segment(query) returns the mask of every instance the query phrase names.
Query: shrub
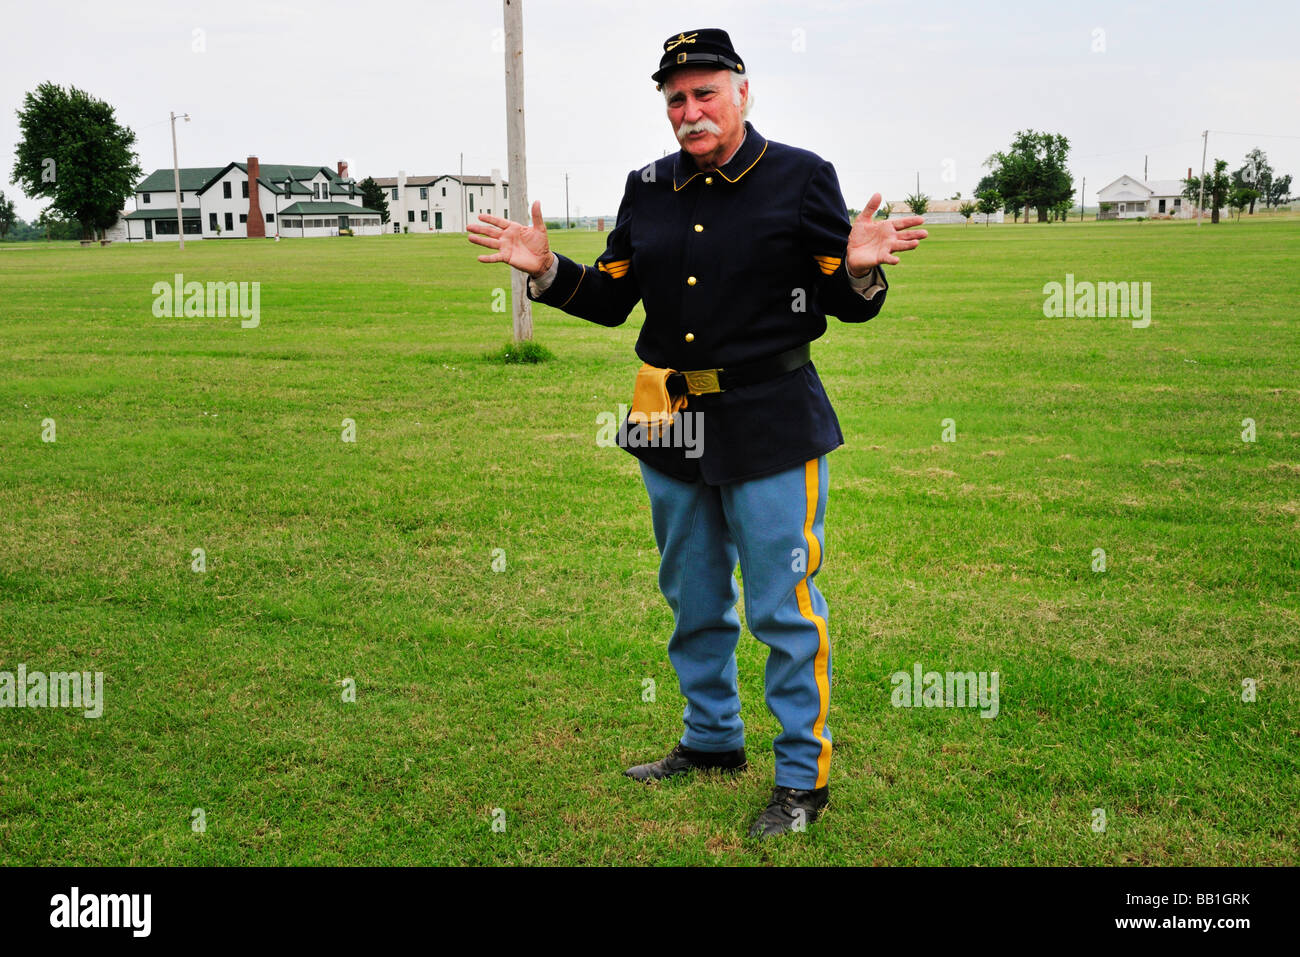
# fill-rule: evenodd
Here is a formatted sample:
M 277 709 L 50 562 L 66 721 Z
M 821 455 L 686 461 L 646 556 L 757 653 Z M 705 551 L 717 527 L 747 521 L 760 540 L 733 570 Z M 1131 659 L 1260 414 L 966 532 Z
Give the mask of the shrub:
M 509 341 L 497 351 L 485 354 L 484 358 L 497 361 L 501 361 L 507 364 L 535 364 L 553 359 L 554 355 L 545 347 L 533 340 L 527 340 L 520 342 Z

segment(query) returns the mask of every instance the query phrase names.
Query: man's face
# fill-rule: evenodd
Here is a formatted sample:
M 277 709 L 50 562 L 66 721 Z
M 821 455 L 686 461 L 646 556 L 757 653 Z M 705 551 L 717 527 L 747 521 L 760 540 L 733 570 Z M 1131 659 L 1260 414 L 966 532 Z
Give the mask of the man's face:
M 698 165 L 705 168 L 722 163 L 736 147 L 743 136 L 743 106 L 748 94 L 747 86 L 742 89 L 740 105 L 734 102 L 729 70 L 717 70 L 704 67 L 689 67 L 673 71 L 664 81 L 668 115 L 675 134 L 685 151 L 692 155 Z

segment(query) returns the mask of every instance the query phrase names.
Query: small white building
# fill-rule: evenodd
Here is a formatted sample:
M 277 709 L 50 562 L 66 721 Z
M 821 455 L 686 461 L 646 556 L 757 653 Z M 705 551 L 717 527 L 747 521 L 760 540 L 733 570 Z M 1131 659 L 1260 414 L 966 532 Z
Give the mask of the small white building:
M 388 228 L 391 232 L 421 234 L 466 232 L 465 222 L 478 222 L 477 216 L 481 213 L 508 218 L 508 184 L 501 178 L 500 169 L 493 169 L 490 176 L 446 174 L 409 176 L 403 170 L 395 177 L 376 177 L 375 182 L 384 189 L 388 200 L 390 220 Z
M 960 199 L 956 200 L 930 200 L 927 205 L 927 210 L 923 215 L 927 226 L 945 223 L 964 223 L 968 222 L 960 213 L 960 207 L 967 202 L 978 204 L 976 199 Z M 890 202 L 889 219 L 897 219 L 914 215 L 908 203 L 904 199 Z M 997 212 L 987 215 L 978 212 L 972 213 L 969 223 L 1003 223 L 1003 212 L 1000 208 Z
M 1179 219 L 1194 218 L 1196 214 L 1196 204 L 1185 199 L 1182 195 L 1185 180 L 1161 180 L 1147 181 L 1127 175 L 1123 175 L 1098 191 L 1098 204 L 1105 204 L 1109 208 L 1099 209 L 1097 220 L 1148 218 L 1172 218 Z M 1189 180 L 1192 171 L 1188 169 Z
M 378 235 L 382 233 L 381 213 L 364 208 L 356 182 L 347 175 L 347 163 L 340 162 L 336 170 L 320 166 L 261 164 L 256 156 L 243 163 L 232 162 L 223 167 L 179 169 L 184 236 L 195 239 L 320 236 L 337 235 L 341 229 L 350 229 L 354 235 Z M 120 220 L 127 241 L 166 241 L 178 238 L 175 179 L 172 168 L 156 170 L 135 188 L 135 209 Z

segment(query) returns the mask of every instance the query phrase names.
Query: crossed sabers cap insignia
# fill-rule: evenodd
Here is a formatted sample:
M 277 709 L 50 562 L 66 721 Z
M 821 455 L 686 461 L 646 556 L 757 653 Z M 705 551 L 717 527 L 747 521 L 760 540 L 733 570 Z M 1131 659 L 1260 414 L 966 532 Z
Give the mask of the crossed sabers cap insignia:
M 678 37 L 668 41 L 665 45 L 665 52 L 671 51 L 681 44 L 690 43 L 694 44 L 699 33 L 692 33 L 689 37 L 682 33 Z

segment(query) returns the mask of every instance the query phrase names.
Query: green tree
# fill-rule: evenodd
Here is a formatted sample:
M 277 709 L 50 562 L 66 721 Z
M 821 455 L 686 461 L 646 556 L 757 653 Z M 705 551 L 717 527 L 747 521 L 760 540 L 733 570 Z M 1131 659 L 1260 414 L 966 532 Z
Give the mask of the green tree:
M 968 200 L 961 204 L 959 208 L 959 212 L 966 221 L 967 227 L 972 216 L 978 209 L 977 204 Z
M 922 216 L 927 212 L 930 198 L 926 195 L 919 192 L 915 194 L 907 196 L 905 200 L 911 210 L 913 215 Z
M 1289 199 L 1292 177 L 1291 173 L 1283 177 L 1274 177 L 1269 184 L 1266 196 L 1266 203 L 1271 207 L 1276 207 Z
M 1249 214 L 1254 215 L 1255 199 L 1267 195 L 1268 188 L 1273 178 L 1273 170 L 1268 162 L 1266 154 L 1257 147 L 1246 154 L 1243 166 L 1232 173 L 1233 186 L 1256 191 L 1256 197 L 1249 202 Z
M 1027 223 L 1029 207 L 1036 208 L 1038 222 L 1047 222 L 1050 209 L 1066 199 L 1073 199 L 1073 179 L 1065 168 L 1068 157 L 1069 141 L 1064 135 L 1030 130 L 1018 132 L 1009 150 L 992 154 L 984 164 L 991 169 L 995 186 L 1010 204 L 1025 206 Z
M 81 232 L 77 223 L 70 221 L 61 213 L 52 207 L 47 207 L 37 218 L 34 225 L 41 230 L 46 240 L 68 240 L 77 239 Z
M 12 200 L 8 199 L 2 191 L 0 191 L 0 240 L 5 239 L 12 228 L 17 224 L 21 224 L 21 220 L 17 220 L 15 206 Z
M 15 164 L 11 182 L 20 185 L 29 198 L 46 198 L 63 217 L 81 223 L 82 238 L 94 238 L 94 232 L 114 223 L 142 174 L 134 148 L 135 134 L 117 123 L 113 107 L 72 86 L 68 90 L 51 83 L 44 83 L 25 95 L 22 108 L 17 111 L 21 138 L 15 150 Z
M 986 216 L 986 229 L 989 222 L 989 217 L 1003 208 L 1004 201 L 1002 196 L 995 187 L 990 185 L 981 191 L 977 191 L 976 196 L 978 201 L 977 210 Z
M 1242 185 L 1234 185 L 1229 194 L 1228 204 L 1237 214 L 1238 221 L 1243 211 L 1248 205 L 1252 210 L 1256 200 L 1260 195 L 1259 191 L 1248 186 Z
M 358 184 L 360 191 L 363 207 L 381 212 L 382 223 L 387 224 L 390 220 L 390 215 L 388 201 L 385 190 L 376 183 L 373 177 L 368 176 Z
M 1226 160 L 1215 158 L 1213 172 L 1205 177 L 1204 202 L 1208 203 L 1212 212 L 1211 221 L 1216 224 L 1219 222 L 1219 211 L 1227 202 L 1232 183 L 1226 172 L 1228 164 Z M 1194 204 L 1201 202 L 1201 177 L 1192 177 L 1183 181 L 1185 185 L 1183 195 Z

